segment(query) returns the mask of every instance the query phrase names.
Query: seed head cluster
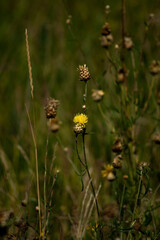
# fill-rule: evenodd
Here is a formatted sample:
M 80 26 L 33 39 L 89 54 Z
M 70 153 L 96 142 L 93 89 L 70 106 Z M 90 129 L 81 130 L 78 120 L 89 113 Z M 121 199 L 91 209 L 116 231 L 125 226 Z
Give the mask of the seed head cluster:
M 55 118 L 57 113 L 57 109 L 59 104 L 59 101 L 52 98 L 48 98 L 47 103 L 44 109 L 45 109 L 46 114 L 46 118 L 51 119 L 51 118 Z
M 86 65 L 86 64 L 82 65 L 79 65 L 78 69 L 79 71 L 80 77 L 80 81 L 87 81 L 91 78 L 90 75 L 88 68 Z

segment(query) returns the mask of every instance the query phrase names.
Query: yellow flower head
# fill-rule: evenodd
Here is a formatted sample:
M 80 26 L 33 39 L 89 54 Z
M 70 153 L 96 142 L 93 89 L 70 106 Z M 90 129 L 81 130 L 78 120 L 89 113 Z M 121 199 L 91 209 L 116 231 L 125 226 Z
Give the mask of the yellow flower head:
M 101 171 L 103 177 L 107 177 L 109 173 L 113 172 L 114 167 L 110 164 L 108 164 L 106 165 L 105 163 L 104 170 Z
M 88 118 L 85 114 L 81 113 L 82 114 L 76 114 L 73 120 L 74 123 L 80 125 L 82 125 L 84 128 L 86 124 L 87 124 L 88 120 Z

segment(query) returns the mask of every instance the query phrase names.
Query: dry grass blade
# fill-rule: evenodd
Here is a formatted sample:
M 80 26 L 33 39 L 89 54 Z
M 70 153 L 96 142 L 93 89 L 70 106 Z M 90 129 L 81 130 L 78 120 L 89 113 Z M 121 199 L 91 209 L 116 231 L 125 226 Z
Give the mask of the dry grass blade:
M 9 161 L 10 160 L 8 160 L 6 155 L 4 151 L 3 152 L 2 148 L 0 148 L 0 158 L 5 170 L 7 177 L 9 183 L 11 187 L 13 196 L 15 196 L 12 198 L 16 199 L 17 197 L 17 190 L 15 182 L 16 181 L 12 178 L 14 178 L 11 173 L 12 166 L 11 168 Z
M 94 197 L 92 204 L 93 205 L 87 204 L 86 210 L 86 214 L 87 212 L 85 222 L 83 227 L 82 236 L 83 237 L 85 233 L 87 225 L 92 213 L 94 205 L 96 205 L 96 202 Z M 98 196 L 99 192 L 101 188 L 101 185 L 99 185 L 99 187 L 96 193 L 96 199 Z
M 29 77 L 30 80 L 31 94 L 33 100 L 33 95 L 34 97 L 33 92 L 33 85 L 32 70 L 31 66 L 30 53 L 29 49 L 28 36 L 28 32 L 26 28 L 25 31 L 26 43 L 27 57 L 28 63 Z

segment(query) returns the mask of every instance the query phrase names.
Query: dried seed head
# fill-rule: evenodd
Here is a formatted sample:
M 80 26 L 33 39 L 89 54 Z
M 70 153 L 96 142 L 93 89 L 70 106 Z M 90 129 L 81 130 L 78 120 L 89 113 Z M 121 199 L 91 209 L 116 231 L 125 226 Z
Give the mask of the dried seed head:
M 59 101 L 52 98 L 49 98 L 47 101 L 47 103 L 44 109 L 45 109 L 46 114 L 46 118 L 49 118 L 47 119 L 51 118 L 55 118 L 57 113 L 57 109 L 59 104 Z
M 110 24 L 107 22 L 103 25 L 101 34 L 104 36 L 106 36 L 110 34 L 111 32 Z
M 128 180 L 128 175 L 123 175 L 123 179 L 125 180 Z
M 112 147 L 112 151 L 116 153 L 121 153 L 123 148 L 122 141 L 120 138 L 116 138 Z
M 82 65 L 79 65 L 78 69 L 79 71 L 80 77 L 80 81 L 87 81 L 91 78 L 90 75 L 88 68 L 86 65 L 86 64 Z
M 151 74 L 154 75 L 158 75 L 156 74 L 160 73 L 160 61 L 153 60 L 151 64 L 150 65 L 149 69 Z
M 28 206 L 27 205 L 27 200 L 25 198 L 23 201 L 22 199 L 21 205 L 24 207 Z
M 123 83 L 125 79 L 125 78 L 127 75 L 127 71 L 125 69 L 121 68 L 118 72 L 118 76 L 117 83 Z
M 80 124 L 76 124 L 73 128 L 73 129 L 76 134 L 80 134 L 84 132 L 85 130 L 85 129 L 84 125 Z
M 110 12 L 110 5 L 106 5 L 105 8 L 105 13 L 107 16 Z
M 131 38 L 127 37 L 125 37 L 124 40 L 124 44 L 126 49 L 130 50 L 133 46 L 133 43 Z
M 114 173 L 112 172 L 110 172 L 107 177 L 107 180 L 110 181 L 114 181 L 115 179 L 116 178 Z
M 113 38 L 112 34 L 110 34 L 106 36 L 101 36 L 100 38 L 101 46 L 104 48 L 108 49 L 108 48 L 112 43 L 113 42 Z
M 160 144 L 160 133 L 156 133 L 153 137 L 152 139 L 156 144 Z
M 85 112 L 86 109 L 86 105 L 83 105 L 82 108 Z
M 147 167 L 149 167 L 149 163 L 145 162 L 140 162 L 137 166 L 137 170 L 138 168 L 141 172 L 142 171 Z
M 58 131 L 60 127 L 60 123 L 61 124 L 57 118 L 50 118 L 48 121 L 48 126 L 50 130 L 54 133 Z
M 102 100 L 104 95 L 104 94 L 103 90 L 93 89 L 92 90 L 92 99 L 96 102 L 98 102 Z
M 119 45 L 117 44 L 115 44 L 115 49 L 119 49 Z
M 66 21 L 67 26 L 68 25 L 72 22 L 71 21 L 72 16 L 70 15 L 69 15 Z
M 122 167 L 122 156 L 121 155 L 117 155 L 114 159 L 112 164 L 114 168 L 117 168 L 118 169 Z
M 39 210 L 39 206 L 36 206 L 35 209 L 38 213 Z

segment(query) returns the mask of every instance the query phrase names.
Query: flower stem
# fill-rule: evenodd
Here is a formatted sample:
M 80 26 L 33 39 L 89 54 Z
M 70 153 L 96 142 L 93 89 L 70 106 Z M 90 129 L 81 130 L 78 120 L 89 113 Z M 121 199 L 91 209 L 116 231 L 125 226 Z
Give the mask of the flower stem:
M 83 146 L 83 150 L 85 165 L 86 171 L 88 175 L 88 179 L 89 178 L 92 191 L 95 201 L 96 209 L 99 220 L 100 218 L 100 214 L 99 210 L 98 203 L 94 187 L 93 183 L 89 170 L 86 156 L 85 143 L 85 133 L 83 133 L 82 136 Z M 100 237 L 101 240 L 103 239 L 103 234 L 101 228 L 102 227 L 98 225 L 99 229 Z

